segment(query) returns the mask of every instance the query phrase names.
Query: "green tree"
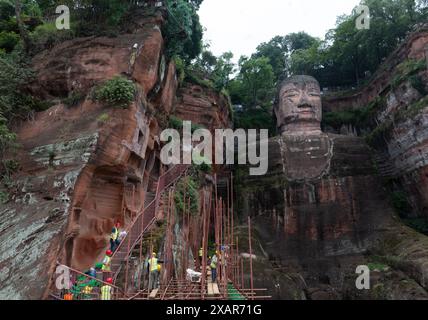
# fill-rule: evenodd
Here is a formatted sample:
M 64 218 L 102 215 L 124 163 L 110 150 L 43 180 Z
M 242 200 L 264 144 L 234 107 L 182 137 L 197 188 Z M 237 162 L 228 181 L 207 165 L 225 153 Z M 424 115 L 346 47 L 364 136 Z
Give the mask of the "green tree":
M 216 64 L 215 64 L 212 76 L 214 84 L 217 90 L 222 90 L 223 88 L 227 88 L 231 79 L 230 79 L 232 75 L 235 70 L 235 65 L 232 60 L 233 56 L 232 52 L 225 52 L 221 56 L 217 58 Z
M 179 0 L 175 1 L 171 0 L 167 0 L 166 4 L 169 15 L 168 19 L 163 31 L 166 42 L 166 52 L 168 57 L 179 56 L 187 63 L 196 58 L 202 52 L 202 43 L 203 31 L 195 7 L 187 1 L 183 0 Z
M 241 103 L 248 108 L 255 107 L 259 105 L 268 105 L 272 103 L 274 88 L 274 82 L 275 80 L 273 70 L 268 58 L 264 57 L 258 58 L 253 58 L 241 57 L 239 63 L 240 71 L 236 80 L 229 89 L 236 98 L 236 92 L 239 92 Z

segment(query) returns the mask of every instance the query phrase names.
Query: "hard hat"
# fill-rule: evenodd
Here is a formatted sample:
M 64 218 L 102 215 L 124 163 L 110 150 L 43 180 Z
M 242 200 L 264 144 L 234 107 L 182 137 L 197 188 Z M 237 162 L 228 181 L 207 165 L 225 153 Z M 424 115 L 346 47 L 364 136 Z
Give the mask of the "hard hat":
M 113 279 L 111 278 L 107 278 L 106 282 L 110 284 L 114 283 L 113 282 Z
M 156 256 L 156 253 L 154 252 L 151 254 L 154 256 Z
M 106 255 L 110 256 L 114 253 L 110 250 L 107 250 L 106 253 Z
M 91 267 L 90 270 L 91 272 L 96 271 L 94 267 Z

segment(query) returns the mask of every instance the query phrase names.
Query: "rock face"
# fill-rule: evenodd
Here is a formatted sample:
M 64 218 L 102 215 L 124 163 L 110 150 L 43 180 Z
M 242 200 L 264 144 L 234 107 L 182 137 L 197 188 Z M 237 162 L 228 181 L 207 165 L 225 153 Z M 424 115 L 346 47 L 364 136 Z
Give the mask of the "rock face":
M 313 299 L 375 298 L 373 291 L 362 294 L 355 286 L 357 265 L 366 265 L 375 258 L 373 251 L 382 256 L 400 256 L 413 250 L 411 246 L 405 249 L 401 243 L 406 237 L 427 243 L 427 238 L 413 233 L 395 220 L 393 208 L 389 204 L 386 194 L 376 174 L 369 149 L 362 138 L 328 134 L 320 136 L 288 137 L 279 137 L 269 140 L 269 166 L 268 175 L 254 178 L 247 175 L 247 170 L 239 171 L 237 193 L 241 196 L 238 205 L 241 217 L 250 214 L 253 218 L 257 242 L 262 249 L 257 252 L 265 261 L 256 267 L 255 282 L 260 287 L 276 287 L 277 298 L 296 299 L 306 298 Z M 417 276 L 408 271 L 413 267 L 398 267 L 389 261 L 389 280 L 385 279 L 385 274 L 373 280 L 374 284 L 391 287 L 399 284 L 387 282 L 404 277 L 413 291 L 418 293 L 412 298 L 428 298 L 426 285 L 420 277 L 428 271 L 420 262 L 428 260 L 428 247 L 423 247 L 423 255 L 419 256 L 420 261 L 409 259 L 408 263 L 418 270 Z M 408 291 L 384 290 L 382 298 L 410 298 Z M 274 285 L 258 274 L 267 269 L 283 275 L 274 279 Z M 394 243 L 393 248 L 385 249 L 385 243 Z M 398 230 L 404 237 L 397 237 Z
M 230 109 L 230 101 L 223 95 L 216 92 L 212 89 L 206 88 L 199 85 L 189 83 L 185 83 L 178 92 L 178 98 L 174 108 L 174 112 L 180 119 L 192 121 L 192 123 L 198 124 L 210 130 L 232 127 Z
M 339 94 L 335 93 L 330 94 L 326 92 L 323 98 L 323 105 L 326 112 L 356 109 L 367 105 L 376 98 L 382 95 L 389 90 L 390 84 L 399 64 L 408 59 L 417 60 L 424 60 L 428 59 L 427 49 L 428 39 L 428 24 L 417 26 L 415 31 L 408 35 L 401 46 L 394 51 L 384 62 L 372 77 L 370 83 L 359 90 L 352 93 Z
M 57 261 L 82 271 L 100 261 L 109 244 L 109 236 L 113 225 L 117 220 L 126 228 L 142 207 L 152 200 L 156 187 L 157 178 L 169 168 L 162 165 L 159 158 L 160 148 L 159 135 L 165 124 L 165 120 L 172 111 L 176 100 L 178 84 L 174 62 L 166 63 L 163 53 L 163 42 L 161 31 L 163 20 L 162 14 L 140 18 L 136 31 L 116 38 L 84 38 L 67 41 L 49 51 L 41 52 L 32 62 L 37 75 L 36 81 L 29 86 L 32 92 L 41 98 L 53 101 L 54 106 L 47 110 L 36 114 L 33 120 L 24 123 L 16 129 L 21 146 L 19 150 L 20 170 L 13 178 L 13 187 L 7 191 L 11 199 L 0 207 L 0 299 L 35 299 L 46 298 L 52 275 Z M 136 99 L 126 109 L 91 101 L 91 90 L 100 83 L 117 75 L 122 75 L 134 81 L 137 87 Z M 215 109 L 214 105 L 229 109 L 228 101 L 210 91 L 200 102 L 206 109 L 206 121 L 228 123 L 228 115 Z M 67 106 L 58 100 L 74 94 L 81 96 L 80 102 L 75 106 Z M 139 47 L 134 52 L 134 43 Z
M 415 207 L 425 215 L 427 211 L 427 134 L 426 99 L 428 74 L 425 65 L 428 30 L 427 26 L 421 26 L 418 31 L 410 35 L 403 46 L 396 50 L 375 75 L 371 83 L 355 94 L 327 95 L 323 97 L 326 112 L 342 112 L 365 107 L 373 102 L 375 127 L 353 127 L 352 123 L 343 123 L 341 131 L 347 135 L 323 134 L 314 136 L 309 134 L 287 135 L 269 140 L 269 168 L 267 176 L 254 178 L 239 169 L 237 193 L 241 199 L 238 205 L 241 216 L 253 216 L 257 243 L 263 249 L 256 251 L 263 261 L 258 267 L 262 270 L 274 270 L 283 275 L 272 278 L 274 283 L 268 286 L 276 288 L 277 297 L 289 298 L 330 299 L 427 299 L 428 238 L 403 225 L 393 209 L 382 179 L 387 178 L 405 186 Z M 360 265 L 371 265 L 371 291 L 362 291 L 355 289 L 356 267 Z M 370 133 L 371 149 L 359 134 Z M 257 274 L 255 280 L 260 287 L 265 280 Z
M 330 95 L 325 97 L 324 101 L 327 111 L 339 111 L 362 108 L 375 101 L 382 101 L 375 110 L 374 121 L 379 126 L 370 128 L 372 145 L 381 155 L 378 167 L 387 169 L 380 172 L 385 178 L 395 179 L 397 184 L 402 185 L 413 208 L 411 215 L 428 217 L 427 169 L 428 161 L 428 142 L 427 137 L 428 119 L 427 115 L 428 99 L 428 25 L 423 25 L 416 31 L 408 36 L 406 40 L 385 62 L 368 85 L 355 94 Z M 354 128 L 354 131 L 367 132 L 367 128 Z M 350 125 L 344 122 L 344 128 Z M 419 63 L 419 69 L 414 67 Z

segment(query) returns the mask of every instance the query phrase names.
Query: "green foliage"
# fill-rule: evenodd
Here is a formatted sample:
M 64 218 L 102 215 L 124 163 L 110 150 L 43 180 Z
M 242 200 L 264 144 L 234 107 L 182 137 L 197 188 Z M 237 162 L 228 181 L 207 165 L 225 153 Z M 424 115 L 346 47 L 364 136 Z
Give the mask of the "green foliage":
M 212 165 L 208 162 L 211 162 L 206 157 L 202 156 L 194 156 L 193 159 L 193 167 L 197 170 L 206 173 L 210 173 L 212 169 Z M 197 163 L 201 163 L 202 164 L 197 164 Z
M 35 53 L 39 52 L 43 50 L 52 48 L 52 47 L 65 41 L 74 38 L 75 34 L 74 33 L 74 27 L 69 30 L 58 30 L 54 22 L 52 23 L 48 23 L 38 26 L 30 35 L 32 46 L 32 52 Z
M 12 132 L 11 132 L 7 126 L 7 122 L 5 118 L 0 115 L 0 160 L 3 161 L 3 157 L 7 151 L 11 148 L 15 146 L 16 136 L 17 135 Z
M 202 49 L 202 41 L 203 31 L 195 7 L 187 1 L 183 0 L 166 0 L 166 4 L 169 15 L 167 22 L 163 29 L 164 38 L 166 39 L 166 53 L 168 57 L 178 56 L 188 63 L 199 55 Z
M 103 123 L 107 123 L 110 119 L 110 118 L 109 114 L 105 113 L 101 114 L 97 119 L 97 121 Z
M 95 97 L 98 100 L 107 103 L 108 105 L 126 108 L 134 99 L 136 90 L 135 85 L 132 81 L 125 78 L 121 76 L 115 76 L 115 77 L 105 82 L 96 90 Z
M 173 115 L 169 117 L 169 128 L 174 129 L 179 131 L 183 129 L 183 120 Z M 204 127 L 198 124 L 192 123 L 191 126 L 191 131 L 192 133 L 197 130 L 199 129 L 203 129 Z
M 400 109 L 395 115 L 395 120 L 400 121 L 405 120 L 409 118 L 412 118 L 417 115 L 420 114 L 420 111 L 428 107 L 428 95 L 426 96 L 407 107 L 407 109 Z
M 186 75 L 185 72 L 185 64 L 183 60 L 178 56 L 175 56 L 171 59 L 175 62 L 176 68 L 176 72 L 178 76 L 178 80 L 179 86 L 181 86 L 184 80 Z
M 26 119 L 32 110 L 36 109 L 40 106 L 31 96 L 23 93 L 21 89 L 33 78 L 33 73 L 28 66 L 24 55 L 17 52 L 10 54 L 0 54 L 0 114 L 8 121 L 12 121 L 16 119 Z
M 199 71 L 195 68 L 192 68 L 191 66 L 187 66 L 185 70 L 185 80 L 188 82 L 207 88 L 215 90 L 215 86 L 213 82 L 209 79 L 204 77 L 204 75 Z
M 15 47 L 18 43 L 20 38 L 18 34 L 14 32 L 11 32 L 4 31 L 0 32 L 0 48 L 4 49 L 7 52 L 11 52 Z
M 412 208 L 405 193 L 400 191 L 395 191 L 390 194 L 391 202 L 392 205 L 396 211 L 400 216 L 402 216 L 410 212 Z
M 74 107 L 80 104 L 86 97 L 86 96 L 84 93 L 76 91 L 72 91 L 68 98 L 63 99 L 63 103 L 69 107 Z
M 371 132 L 367 135 L 365 137 L 366 143 L 370 146 L 375 148 L 385 144 L 385 141 L 390 133 L 391 130 L 393 126 L 393 122 L 391 121 L 385 121 L 378 126 Z
M 196 216 L 198 213 L 199 205 L 199 184 L 196 179 L 189 175 L 180 179 L 180 181 L 176 184 L 174 197 L 176 210 L 178 215 L 182 216 L 184 212 L 188 213 L 189 207 L 188 209 L 189 200 L 190 198 L 190 211 L 191 215 Z
M 268 57 L 277 79 L 283 74 L 299 74 L 304 73 L 316 77 L 320 82 L 322 87 L 343 87 L 361 85 L 369 76 L 375 72 L 384 60 L 402 41 L 415 24 L 427 21 L 427 2 L 418 5 L 415 0 L 365 0 L 361 3 L 368 5 L 370 9 L 371 21 L 370 30 L 358 30 L 355 26 L 355 21 L 358 15 L 354 10 L 351 14 L 338 17 L 336 27 L 328 32 L 323 40 L 316 39 L 304 33 L 297 33 L 275 37 L 270 41 L 262 44 L 258 47 L 254 57 Z
M 220 91 L 228 87 L 230 80 L 231 76 L 235 70 L 234 63 L 232 62 L 233 56 L 232 52 L 227 52 L 222 54 L 219 58 L 216 59 L 213 70 L 212 75 L 213 80 L 215 88 Z
M 0 204 L 4 204 L 7 203 L 7 202 L 9 198 L 9 194 L 3 191 L 0 191 Z
M 234 124 L 235 128 L 250 129 L 269 129 L 269 136 L 274 136 L 276 133 L 276 124 L 272 118 L 272 107 L 267 108 L 263 108 L 259 107 L 260 108 L 255 108 L 247 110 L 235 112 L 234 117 Z
M 266 106 L 271 105 L 273 100 L 275 90 L 274 87 L 274 75 L 272 67 L 269 62 L 269 59 L 264 57 L 260 58 L 253 58 L 241 57 L 239 64 L 240 68 L 240 72 L 235 80 L 228 88 L 233 102 L 237 104 L 241 104 L 248 108 L 255 107 L 259 105 Z
M 378 97 L 367 106 L 362 108 L 335 112 L 328 112 L 323 115 L 322 123 L 323 127 L 329 126 L 335 129 L 340 129 L 344 125 L 353 125 L 353 126 L 361 129 L 375 127 L 376 125 L 373 120 L 378 112 L 385 107 L 386 103 L 385 98 Z
M 410 227 L 423 234 L 428 235 L 428 219 L 424 217 L 420 218 L 414 218 L 402 219 L 403 222 Z
M 371 262 L 366 265 L 369 267 L 370 271 L 378 270 L 381 271 L 385 271 L 388 267 L 387 265 L 379 262 Z
M 9 0 L 0 0 L 0 49 L 4 49 L 8 53 L 12 52 L 19 42 L 20 38 L 19 32 L 20 34 L 19 28 L 15 14 L 15 1 Z M 21 19 L 25 30 L 29 31 L 33 31 L 38 25 L 42 24 L 42 12 L 37 2 L 33 0 L 21 0 Z
M 416 89 L 420 94 L 424 96 L 428 94 L 425 84 L 421 76 L 417 75 L 414 75 L 409 77 L 409 81 L 412 87 Z
M 391 87 L 396 88 L 402 83 L 407 80 L 413 81 L 416 86 L 421 86 L 417 82 L 416 74 L 426 68 L 426 61 L 423 59 L 420 60 L 408 59 L 397 66 L 397 71 L 395 75 L 391 81 Z M 422 90 L 425 89 L 422 83 Z

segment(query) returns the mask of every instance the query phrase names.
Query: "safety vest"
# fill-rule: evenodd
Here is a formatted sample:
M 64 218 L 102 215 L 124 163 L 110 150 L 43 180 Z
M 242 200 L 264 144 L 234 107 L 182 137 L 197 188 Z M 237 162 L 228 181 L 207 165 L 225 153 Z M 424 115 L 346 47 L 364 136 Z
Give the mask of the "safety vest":
M 83 290 L 83 293 L 89 295 L 92 293 L 92 287 L 90 286 L 85 286 Z
M 105 285 L 101 287 L 101 300 L 111 300 L 111 293 L 112 287 L 108 285 Z
M 216 269 L 217 265 L 218 259 L 216 255 L 214 255 L 211 260 L 211 262 L 210 266 L 212 269 Z
M 111 234 L 111 239 L 114 241 L 116 241 L 117 237 L 118 239 L 119 232 L 118 228 L 114 227 L 113 230 L 114 230 Z
M 158 269 L 158 261 L 157 263 L 158 259 L 156 258 L 151 258 L 149 262 L 150 264 L 150 272 L 155 271 L 159 270 Z
M 106 255 L 103 261 L 102 271 L 110 271 L 110 265 L 111 257 L 110 257 Z

